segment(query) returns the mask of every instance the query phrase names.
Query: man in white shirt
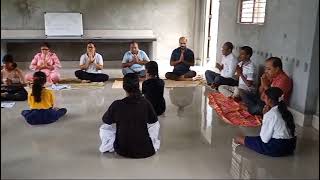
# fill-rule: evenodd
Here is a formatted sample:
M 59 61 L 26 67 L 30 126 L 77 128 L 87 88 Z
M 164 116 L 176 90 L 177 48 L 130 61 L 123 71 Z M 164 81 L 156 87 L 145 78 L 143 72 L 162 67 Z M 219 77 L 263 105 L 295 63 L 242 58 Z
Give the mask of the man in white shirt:
M 130 43 L 130 51 L 127 51 L 124 55 L 122 63 L 122 68 L 123 75 L 126 75 L 128 73 L 136 73 L 141 78 L 145 77 L 145 69 L 144 65 L 148 62 L 150 61 L 149 58 L 145 52 L 139 49 L 138 44 L 138 43 L 133 41 L 133 42 Z
M 212 87 L 214 89 L 221 85 L 225 85 L 236 86 L 238 85 L 238 81 L 234 79 L 234 76 L 236 68 L 238 61 L 236 57 L 234 56 L 232 52 L 233 48 L 233 44 L 230 42 L 225 42 L 222 48 L 222 59 L 221 64 L 217 63 L 216 64 L 216 68 L 217 68 L 221 71 L 221 75 L 208 69 L 205 73 L 206 80 L 208 85 Z
M 96 49 L 94 44 L 92 43 L 94 42 L 89 42 L 87 45 L 87 53 L 83 54 L 80 58 L 80 69 L 82 70 L 78 70 L 75 72 L 75 76 L 83 82 L 104 82 L 108 80 L 109 78 L 108 74 L 104 74 L 100 71 L 103 69 L 103 59 L 101 55 L 97 53 L 96 54 Z
M 255 70 L 253 62 L 250 59 L 252 55 L 253 52 L 251 47 L 247 46 L 244 46 L 240 48 L 239 57 L 239 62 L 237 67 L 236 68 L 236 75 L 239 79 L 239 81 L 238 86 L 233 86 L 223 85 L 218 88 L 219 92 L 223 94 L 228 97 L 238 98 L 240 97 L 242 93 L 251 92 L 255 90 L 253 83 L 254 82 L 254 78 Z

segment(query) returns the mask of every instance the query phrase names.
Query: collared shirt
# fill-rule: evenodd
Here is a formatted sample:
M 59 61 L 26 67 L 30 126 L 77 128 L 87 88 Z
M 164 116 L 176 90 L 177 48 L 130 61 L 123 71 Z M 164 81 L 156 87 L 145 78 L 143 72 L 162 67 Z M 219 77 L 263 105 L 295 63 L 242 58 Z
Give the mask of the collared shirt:
M 281 73 L 276 76 L 276 77 L 272 79 L 271 87 L 277 87 L 281 89 L 283 91 L 284 95 L 284 100 L 287 105 L 289 102 L 290 97 L 292 90 L 292 81 L 287 75 L 285 72 L 281 72 Z
M 233 78 L 235 73 L 236 67 L 238 63 L 238 61 L 236 57 L 231 53 L 229 55 L 225 56 L 223 54 L 221 63 L 223 64 L 223 69 L 221 71 L 221 76 L 227 78 Z
M 94 59 L 94 63 L 91 63 L 87 69 L 85 71 L 89 73 L 101 73 L 101 70 L 97 70 L 96 65 L 96 64 L 101 65 L 103 65 L 103 60 L 102 56 L 98 53 L 95 53 Z M 89 58 L 87 53 L 83 54 L 80 58 L 80 65 L 83 65 L 87 63 L 88 60 L 89 62 Z
M 133 61 L 133 53 L 131 51 L 127 51 L 124 55 L 122 62 L 123 64 L 125 63 L 129 63 L 129 62 Z M 150 61 L 149 57 L 147 55 L 143 50 L 139 50 L 137 55 L 140 60 L 146 61 Z M 135 72 L 139 72 L 143 70 L 145 70 L 145 66 L 143 65 L 138 64 L 134 64 L 130 67 L 129 68 Z
M 52 67 L 53 67 L 53 70 L 51 71 L 57 71 L 61 66 L 59 59 L 55 53 L 49 52 L 49 55 L 48 53 L 46 61 L 45 60 L 44 54 L 40 53 L 37 53 L 34 57 L 29 68 L 32 70 L 36 71 L 38 66 L 40 66 L 46 62 L 47 64 L 47 66 Z
M 186 50 L 184 52 L 184 61 L 192 63 L 193 61 L 194 63 L 194 54 L 192 50 L 188 48 L 186 48 Z M 173 50 L 170 60 L 171 61 L 178 61 L 180 58 L 181 53 L 181 49 L 180 47 Z M 175 68 L 177 71 L 185 72 L 184 73 L 189 71 L 190 66 L 184 63 L 183 63 L 176 65 L 174 69 L 175 72 Z
M 243 61 L 239 62 L 238 65 L 239 66 L 241 67 L 242 65 L 242 72 L 243 76 L 247 79 L 246 80 L 252 81 L 254 80 L 254 76 L 255 70 L 253 62 L 250 60 L 243 63 Z M 247 91 L 252 91 L 254 90 L 254 86 L 252 84 L 250 87 L 246 85 L 246 84 L 240 76 L 239 79 L 239 88 Z
M 268 143 L 271 138 L 278 139 L 289 139 L 293 137 L 289 134 L 289 132 L 285 122 L 282 117 L 278 109 L 278 106 L 274 106 L 263 116 L 262 125 L 260 133 L 261 140 L 265 143 Z
M 33 95 L 31 91 L 28 95 L 28 103 L 30 107 L 30 109 L 48 109 L 53 107 L 54 105 L 55 97 L 52 90 L 49 90 L 45 88 L 43 88 L 41 94 L 41 100 L 40 102 L 36 102 Z

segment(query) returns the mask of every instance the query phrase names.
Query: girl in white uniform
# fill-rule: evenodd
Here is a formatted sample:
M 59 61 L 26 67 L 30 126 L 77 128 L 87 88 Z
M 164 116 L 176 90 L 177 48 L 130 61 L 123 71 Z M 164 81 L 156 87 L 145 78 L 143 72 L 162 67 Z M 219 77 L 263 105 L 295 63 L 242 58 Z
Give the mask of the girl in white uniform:
M 264 112 L 262 125 L 260 133 L 260 136 L 240 136 L 235 139 L 236 143 L 243 145 L 259 153 L 275 157 L 284 156 L 293 154 L 296 146 L 295 127 L 293 117 L 291 113 L 287 108 L 283 100 L 283 93 L 281 89 L 276 87 L 271 87 L 265 91 L 266 96 L 265 101 L 266 105 L 264 108 Z

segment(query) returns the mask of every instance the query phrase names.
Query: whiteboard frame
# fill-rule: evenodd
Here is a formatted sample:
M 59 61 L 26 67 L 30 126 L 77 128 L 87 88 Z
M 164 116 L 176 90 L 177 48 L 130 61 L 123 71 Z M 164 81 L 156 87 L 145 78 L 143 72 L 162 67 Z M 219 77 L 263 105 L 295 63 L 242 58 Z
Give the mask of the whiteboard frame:
M 48 38 L 53 37 L 83 37 L 84 33 L 83 22 L 83 13 L 79 12 L 44 12 L 44 27 L 45 25 L 44 30 L 45 36 L 46 38 L 50 37 Z M 45 14 L 47 14 L 48 13 L 65 13 L 65 14 L 69 13 L 73 13 L 73 14 L 77 13 L 81 15 L 81 23 L 82 27 L 81 31 L 81 35 L 47 35 L 46 32 L 45 18 Z

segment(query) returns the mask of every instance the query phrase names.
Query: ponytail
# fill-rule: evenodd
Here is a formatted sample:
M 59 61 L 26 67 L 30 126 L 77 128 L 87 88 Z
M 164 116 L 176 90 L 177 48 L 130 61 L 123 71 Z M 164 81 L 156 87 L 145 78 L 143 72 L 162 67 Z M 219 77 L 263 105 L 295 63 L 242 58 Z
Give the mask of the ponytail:
M 289 129 L 289 132 L 292 137 L 296 136 L 295 135 L 295 125 L 292 113 L 288 110 L 286 105 L 283 99 L 283 92 L 280 88 L 276 87 L 271 87 L 265 91 L 265 93 L 269 99 L 271 99 L 273 105 L 277 105 L 278 107 L 278 109 L 282 117 L 282 118 L 285 122 L 287 129 Z
M 32 94 L 32 95 L 34 98 L 35 102 L 41 102 L 41 96 L 43 87 L 46 82 L 46 77 L 45 73 L 44 73 L 40 71 L 36 72 L 35 72 L 33 76 Z
M 284 101 L 280 101 L 278 104 L 278 109 L 282 117 L 285 122 L 287 127 L 289 130 L 292 137 L 296 136 L 295 135 L 295 125 L 292 113 L 288 110 L 286 105 Z

